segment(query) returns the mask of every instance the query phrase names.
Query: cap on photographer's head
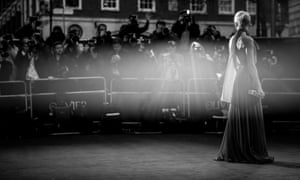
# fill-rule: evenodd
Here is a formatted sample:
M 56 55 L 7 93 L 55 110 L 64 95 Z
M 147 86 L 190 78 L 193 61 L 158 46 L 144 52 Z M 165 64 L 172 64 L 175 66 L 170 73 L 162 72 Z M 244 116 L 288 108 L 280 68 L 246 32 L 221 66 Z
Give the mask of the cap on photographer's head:
M 52 32 L 55 33 L 63 33 L 63 31 L 61 27 L 59 26 L 54 26 Z
M 102 31 L 106 31 L 107 29 L 107 25 L 105 24 L 99 24 L 97 28 L 99 32 Z
M 198 42 L 194 41 L 191 45 L 191 49 L 193 53 L 197 53 L 204 54 L 205 53 L 205 49 L 204 49 L 203 45 L 202 45 Z
M 63 42 L 61 41 L 55 41 L 52 45 L 52 47 L 54 47 L 58 45 L 63 45 Z
M 133 14 L 130 14 L 128 17 L 129 22 L 133 24 L 137 24 L 137 15 Z
M 168 46 L 176 47 L 176 41 L 172 40 L 170 40 L 166 43 L 168 43 Z
M 161 20 L 158 20 L 156 23 L 156 27 L 160 25 L 162 26 L 166 26 L 166 22 Z

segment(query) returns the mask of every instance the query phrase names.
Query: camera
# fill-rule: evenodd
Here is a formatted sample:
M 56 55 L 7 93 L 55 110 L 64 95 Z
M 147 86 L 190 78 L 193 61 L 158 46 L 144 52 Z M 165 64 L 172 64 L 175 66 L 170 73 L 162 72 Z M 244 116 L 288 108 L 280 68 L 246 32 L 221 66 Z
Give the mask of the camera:
M 184 23 L 188 23 L 191 22 L 192 19 L 191 12 L 188 8 L 187 10 L 184 10 L 180 12 L 180 15 L 184 16 L 183 17 L 183 21 Z
M 133 24 L 137 24 L 137 15 L 133 14 L 131 14 L 128 18 L 131 23 Z
M 96 44 L 96 39 L 90 39 L 89 41 L 88 39 L 88 43 L 90 47 L 94 47 Z

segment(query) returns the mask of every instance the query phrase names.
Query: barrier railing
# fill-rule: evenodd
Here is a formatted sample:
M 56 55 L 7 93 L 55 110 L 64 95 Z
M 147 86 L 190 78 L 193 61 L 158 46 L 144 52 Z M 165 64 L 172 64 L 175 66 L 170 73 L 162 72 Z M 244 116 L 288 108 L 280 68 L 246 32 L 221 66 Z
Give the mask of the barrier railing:
M 185 112 L 185 101 L 184 94 L 185 96 L 184 86 L 182 81 L 170 81 L 162 79 L 154 78 L 147 78 L 143 79 L 133 78 L 123 78 L 119 79 L 112 79 L 110 86 L 111 91 L 110 94 L 110 103 L 115 106 L 121 111 L 121 116 L 123 113 L 123 120 L 129 120 L 139 121 L 138 117 L 140 117 L 139 113 L 144 112 L 152 112 L 154 114 L 163 108 L 170 108 L 175 106 L 176 110 L 184 114 Z
M 266 94 L 283 94 L 298 95 L 300 92 L 300 78 L 264 78 L 263 80 L 262 78 L 262 83 L 264 90 Z
M 124 78 L 120 79 L 113 79 L 110 83 L 110 98 L 108 101 L 113 105 L 123 108 L 125 113 L 135 113 L 142 109 L 142 113 L 154 111 L 160 108 L 180 106 L 180 110 L 184 116 L 186 111 L 188 119 L 204 119 L 210 116 L 210 112 L 219 108 L 217 102 L 219 99 L 217 91 L 218 89 L 218 80 L 213 78 L 201 78 L 189 79 L 185 85 L 183 81 L 172 81 L 155 78 L 147 78 L 143 79 L 133 78 Z M 51 113 L 55 113 L 52 108 L 58 107 L 59 102 L 64 102 L 68 109 L 71 109 L 73 114 L 85 108 L 85 115 L 98 118 L 102 115 L 100 110 L 102 105 L 107 102 L 107 87 L 105 77 L 81 77 L 79 78 L 53 79 L 41 79 L 27 82 L 19 81 L 0 82 L 0 109 L 2 112 L 10 109 L 9 114 L 14 107 L 19 113 L 29 112 L 32 119 L 51 116 Z M 267 96 L 262 100 L 264 108 L 265 115 L 271 117 L 272 122 L 279 122 L 283 121 L 288 122 L 292 116 L 296 116 L 300 109 L 300 78 L 283 78 L 279 79 L 273 78 L 264 78 L 261 83 Z M 291 121 L 298 121 L 297 117 Z M 135 117 L 140 119 L 140 116 Z
M 218 97 L 217 96 L 217 79 L 213 78 L 193 78 L 188 80 L 186 95 L 187 95 L 188 117 L 189 119 L 200 118 L 208 114 L 208 111 L 216 109 Z
M 113 95 L 118 94 L 185 94 L 184 86 L 182 81 L 170 81 L 162 79 L 156 78 L 146 78 L 142 79 L 134 78 L 121 78 L 119 79 L 113 79 L 110 84 L 110 88 L 111 90 L 110 94 Z M 113 102 L 112 95 L 110 101 L 111 103 Z
M 85 109 L 87 115 L 98 116 L 102 116 L 97 112 L 100 112 L 99 108 L 105 103 L 107 102 L 106 89 L 106 81 L 104 77 L 77 77 L 75 78 L 66 78 L 44 79 L 40 79 L 29 82 L 29 94 L 31 110 L 30 113 L 32 119 L 40 117 L 44 117 L 51 116 L 53 112 L 53 108 L 60 106 L 65 106 L 73 111 L 73 115 L 77 110 Z
M 285 122 L 283 123 L 291 122 L 295 122 L 299 121 L 298 117 L 298 113 L 300 109 L 300 79 L 296 78 L 264 78 L 262 81 L 262 85 L 264 90 L 266 94 L 265 98 L 262 101 L 264 109 L 264 114 L 267 120 L 273 122 Z
M 0 108 L 7 108 L 15 106 L 15 107 L 19 105 L 24 106 L 26 112 L 28 109 L 27 90 L 26 85 L 24 81 L 2 81 L 4 82 L 0 82 L 0 92 L 1 106 Z M 15 102 L 16 98 L 21 98 L 21 102 L 23 104 L 18 104 L 20 103 L 20 101 L 16 101 Z

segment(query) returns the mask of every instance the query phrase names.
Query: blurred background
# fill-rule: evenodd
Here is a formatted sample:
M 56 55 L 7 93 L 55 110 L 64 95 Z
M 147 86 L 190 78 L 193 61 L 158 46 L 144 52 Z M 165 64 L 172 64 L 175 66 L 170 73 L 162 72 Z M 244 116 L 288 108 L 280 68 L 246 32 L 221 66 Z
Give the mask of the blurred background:
M 228 54 L 228 39 L 234 34 L 233 15 L 240 10 L 246 10 L 251 14 L 253 26 L 249 29 L 249 33 L 257 42 L 258 61 L 257 66 L 264 89 L 267 95 L 263 101 L 267 128 L 272 132 L 285 127 L 299 131 L 299 121 L 296 114 L 299 110 L 300 80 L 299 62 L 300 26 L 300 2 L 296 0 L 169 0 L 162 1 L 153 0 L 1 0 L 0 4 L 0 48 L 1 56 L 0 77 L 1 113 L 18 119 L 27 118 L 30 131 L 41 131 L 45 127 L 52 126 L 54 131 L 70 127 L 84 131 L 99 130 L 99 126 L 115 127 L 130 131 L 142 125 L 142 130 L 161 131 L 161 124 L 168 125 L 168 129 L 174 124 L 184 131 L 196 130 L 203 131 L 222 131 L 226 122 L 228 105 L 219 101 Z M 5 120 L 4 131 L 13 127 L 20 122 Z M 105 124 L 107 119 L 115 119 L 118 124 Z

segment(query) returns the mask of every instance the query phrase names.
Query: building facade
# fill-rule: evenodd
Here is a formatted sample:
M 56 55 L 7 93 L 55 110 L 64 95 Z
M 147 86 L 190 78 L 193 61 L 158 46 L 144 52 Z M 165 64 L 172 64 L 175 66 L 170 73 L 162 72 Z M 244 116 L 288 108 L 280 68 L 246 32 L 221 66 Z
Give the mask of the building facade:
M 127 18 L 130 14 L 134 14 L 138 15 L 139 21 L 142 25 L 145 20 L 145 14 L 151 14 L 152 18 L 148 32 L 153 32 L 157 20 L 163 20 L 167 22 L 168 27 L 171 27 L 178 17 L 179 14 L 182 10 L 189 9 L 196 19 L 196 21 L 200 26 L 202 32 L 209 25 L 215 25 L 224 37 L 228 37 L 233 31 L 233 16 L 236 11 L 241 10 L 248 10 L 252 16 L 254 26 L 250 29 L 250 33 L 256 35 L 256 21 L 257 5 L 256 0 L 168 0 L 51 0 L 1 0 L 0 9 L 2 9 L 1 14 L 1 33 L 10 32 L 17 29 L 28 22 L 28 17 L 37 15 L 42 23 L 42 34 L 45 38 L 49 35 L 50 27 L 61 26 L 66 35 L 70 29 L 77 29 L 81 34 L 81 39 L 88 39 L 96 35 L 96 25 L 102 23 L 107 25 L 109 30 L 113 32 L 118 31 L 122 25 L 128 22 Z M 9 13 L 10 18 L 7 17 Z M 17 23 L 15 23 L 17 18 Z
M 300 1 L 296 0 L 290 0 L 289 3 L 289 15 L 290 13 L 289 20 L 289 26 L 290 24 L 289 33 L 291 37 L 295 36 L 299 37 L 300 35 Z
M 166 0 L 162 1 L 156 0 L 86 0 L 54 0 L 53 5 L 53 26 L 60 25 L 66 33 L 67 31 L 73 27 L 79 25 L 83 31 L 82 36 L 83 39 L 89 38 L 96 34 L 95 23 L 102 23 L 107 24 L 109 31 L 117 31 L 120 29 L 121 25 L 127 22 L 127 17 L 131 14 L 137 14 L 141 23 L 143 23 L 145 18 L 145 14 L 151 14 L 152 20 L 148 32 L 154 31 L 156 20 L 165 20 L 170 28 L 178 17 L 180 11 L 187 9 L 191 10 L 191 12 L 195 17 L 197 22 L 200 26 L 202 31 L 206 26 L 211 24 L 216 26 L 224 36 L 228 37 L 233 32 L 233 25 L 232 21 L 234 13 L 238 10 L 245 9 L 249 10 L 254 16 L 256 13 L 256 4 L 250 0 L 243 1 L 233 0 Z M 42 20 L 45 27 L 43 33 L 45 35 L 49 34 L 49 17 L 44 16 Z M 255 25 L 252 30 L 254 33 L 255 29 Z
M 11 0 L 4 0 L 0 1 L 0 33 L 1 35 L 5 33 L 11 32 L 23 26 L 24 25 L 23 16 L 23 9 L 21 1 Z

